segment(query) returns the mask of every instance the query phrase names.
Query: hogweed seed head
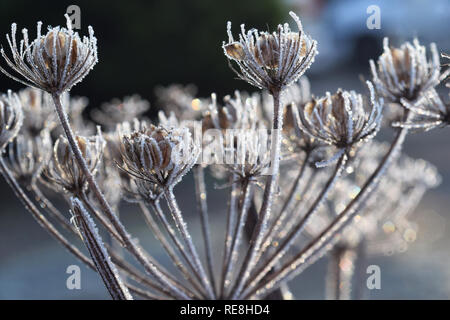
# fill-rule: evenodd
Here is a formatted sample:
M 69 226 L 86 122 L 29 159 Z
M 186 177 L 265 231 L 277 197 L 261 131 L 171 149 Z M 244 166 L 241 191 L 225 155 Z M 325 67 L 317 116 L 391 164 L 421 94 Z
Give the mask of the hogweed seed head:
M 23 125 L 21 129 L 22 133 L 29 135 L 31 137 L 35 137 L 39 136 L 42 130 L 52 130 L 57 124 L 52 100 L 50 95 L 38 89 L 32 88 L 26 88 L 18 92 L 19 97 L 21 101 L 24 115 Z
M 351 148 L 361 141 L 370 139 L 378 132 L 381 122 L 383 101 L 375 99 L 375 94 L 371 83 L 368 80 L 367 84 L 369 88 L 371 97 L 370 98 L 371 112 L 365 110 L 365 102 L 362 96 L 353 91 L 343 91 L 340 89 L 333 95 L 327 93 L 325 97 L 314 99 L 299 110 L 299 116 L 298 123 L 302 131 L 315 139 L 336 147 L 339 150 L 333 158 L 323 163 L 319 163 L 316 165 L 327 165 L 336 160 L 345 152 L 349 152 Z
M 2 151 L 5 147 L 18 133 L 22 125 L 23 121 L 23 116 L 22 105 L 19 98 L 17 94 L 8 91 L 8 94 L 3 94 L 0 98 L 0 151 Z
M 103 104 L 100 109 L 95 109 L 91 112 L 91 116 L 93 120 L 110 130 L 114 130 L 119 123 L 131 121 L 137 117 L 142 119 L 142 115 L 150 108 L 150 104 L 147 100 L 141 99 L 139 95 L 133 95 L 131 96 L 126 96 L 123 100 L 115 99 L 108 103 Z
M 2 48 L 1 53 L 7 64 L 14 71 L 14 75 L 6 71 L 4 68 L 0 67 L 1 71 L 13 79 L 28 86 L 38 88 L 51 93 L 55 93 L 59 94 L 70 89 L 84 78 L 98 61 L 97 54 L 97 40 L 94 36 L 93 28 L 89 26 L 89 37 L 84 37 L 81 39 L 77 32 L 72 31 L 70 18 L 66 14 L 67 24 L 67 28 L 56 27 L 52 28 L 49 27 L 48 32 L 44 35 L 41 34 L 42 21 L 37 23 L 37 37 L 33 41 L 29 42 L 28 31 L 23 28 L 23 38 L 18 44 L 16 39 L 17 25 L 14 23 L 11 28 L 11 35 L 7 35 L 7 39 L 12 55 L 11 60 Z
M 427 131 L 439 127 L 450 125 L 450 102 L 444 102 L 435 89 L 430 89 L 415 101 L 411 102 L 405 99 L 401 99 L 401 103 L 404 108 L 412 112 L 413 117 L 406 121 L 399 121 L 392 123 L 392 126 L 397 127 L 401 127 Z
M 33 136 L 19 133 L 15 139 L 7 146 L 7 156 L 5 159 L 9 167 L 17 179 L 29 183 L 39 177 L 44 167 L 48 162 L 51 156 L 52 150 L 52 144 L 49 131 L 45 129 L 42 129 L 39 135 Z
M 192 167 L 195 163 L 199 155 L 200 151 L 199 147 L 195 144 L 188 129 L 186 128 L 167 128 L 160 126 L 151 125 L 143 129 L 122 136 L 121 146 L 123 165 L 118 164 L 121 168 L 135 178 L 144 180 L 157 185 L 161 188 L 166 189 L 173 188 Z
M 435 43 L 430 44 L 431 59 L 427 60 L 426 48 L 420 44 L 418 40 L 414 39 L 412 44 L 406 41 L 400 48 L 395 48 L 389 47 L 389 41 L 386 37 L 383 42 L 384 52 L 378 59 L 377 66 L 373 60 L 370 61 L 371 70 L 374 84 L 378 95 L 383 97 L 390 102 L 400 102 L 401 97 L 412 101 L 416 99 L 423 93 L 439 84 L 442 78 L 438 52 Z
M 240 72 L 236 72 L 240 78 L 261 89 L 266 89 L 272 92 L 281 90 L 295 82 L 311 65 L 317 52 L 316 46 L 316 42 L 304 33 L 300 19 L 292 12 L 290 12 L 291 17 L 295 20 L 299 30 L 298 32 L 293 32 L 287 23 L 283 25 L 279 25 L 277 31 L 272 33 L 263 32 L 253 29 L 246 31 L 244 25 L 241 25 L 241 33 L 239 36 L 239 41 L 234 40 L 231 30 L 231 21 L 227 25 L 227 30 L 229 38 L 228 43 L 223 42 L 223 49 L 227 58 L 236 62 L 240 69 Z
M 87 182 L 85 175 L 80 169 L 75 158 L 68 141 L 64 136 L 61 136 L 54 144 L 52 156 L 48 164 L 43 171 L 46 178 L 50 181 L 54 188 L 58 191 L 62 189 L 73 194 L 79 194 L 86 190 Z M 77 143 L 90 171 L 94 174 L 96 174 L 102 159 L 105 143 L 100 131 L 96 135 L 92 137 L 75 136 Z

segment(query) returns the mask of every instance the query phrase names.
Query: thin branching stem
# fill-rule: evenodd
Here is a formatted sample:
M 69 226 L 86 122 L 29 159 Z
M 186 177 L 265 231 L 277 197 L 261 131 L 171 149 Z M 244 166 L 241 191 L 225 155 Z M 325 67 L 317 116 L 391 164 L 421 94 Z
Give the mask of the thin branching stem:
M 252 274 L 251 282 L 246 285 L 243 295 L 249 290 L 258 284 L 259 281 L 274 267 L 276 263 L 279 263 L 281 258 L 286 254 L 289 249 L 294 243 L 298 236 L 301 234 L 309 219 L 319 208 L 341 175 L 347 160 L 347 155 L 344 153 L 338 161 L 334 171 L 308 211 L 285 238 L 274 253 L 264 263 L 262 267 Z
M 91 202 L 91 201 L 84 192 L 83 192 L 78 195 L 82 201 L 83 203 L 87 208 L 95 217 L 95 218 L 99 220 L 102 225 L 108 232 L 114 238 L 123 246 L 125 246 L 124 242 L 121 237 L 114 228 L 106 219 L 101 213 L 96 210 Z
M 354 264 L 356 257 L 356 253 L 354 249 L 336 245 L 328 255 L 328 267 L 326 279 L 326 300 L 351 300 L 352 284 L 354 272 Z
M 269 227 L 265 237 L 264 237 L 262 250 L 264 251 L 266 247 L 272 243 L 273 239 L 277 232 L 283 225 L 283 223 L 287 217 L 289 213 L 293 203 L 295 200 L 297 194 L 305 172 L 308 165 L 310 156 L 310 152 L 306 152 L 305 157 L 299 171 L 287 197 L 279 213 L 277 218 L 274 220 L 273 224 Z
M 60 225 L 67 230 L 71 232 L 75 230 L 72 224 L 70 224 L 68 219 L 62 215 L 62 214 L 44 194 L 36 184 L 37 183 L 31 183 L 31 190 L 38 204 L 52 217 L 57 220 Z
M 192 238 L 187 228 L 187 225 L 183 217 L 179 208 L 172 190 L 167 188 L 164 192 L 164 197 L 174 220 L 175 224 L 179 231 L 190 255 L 193 260 L 195 267 L 197 271 L 201 276 L 200 280 L 204 286 L 210 299 L 214 299 L 215 295 L 210 281 L 203 267 L 199 256 L 192 240 Z
M 146 222 L 149 228 L 152 232 L 155 237 L 159 242 L 173 263 L 182 275 L 197 292 L 198 297 L 205 297 L 205 290 L 199 286 L 198 282 L 194 279 L 189 271 L 185 267 L 183 262 L 178 256 L 162 232 L 148 209 L 143 202 L 139 202 L 139 206 L 144 216 Z M 158 217 L 164 216 L 161 207 L 153 201 L 149 201 L 148 203 Z M 166 231 L 170 233 L 170 237 L 174 235 L 174 231 L 170 227 L 165 224 Z M 187 260 L 188 264 L 191 261 Z M 186 260 L 186 255 L 184 255 L 184 256 Z
M 169 279 L 168 279 L 148 256 L 144 255 L 140 247 L 134 242 L 132 238 L 111 208 L 104 196 L 88 167 L 77 144 L 66 113 L 61 103 L 61 94 L 55 92 L 52 96 L 59 119 L 66 136 L 70 145 L 71 149 L 75 156 L 77 163 L 85 176 L 90 188 L 100 205 L 102 210 L 110 220 L 117 231 L 123 239 L 125 246 L 136 259 L 144 266 L 145 270 L 157 280 L 165 291 L 173 293 L 178 297 L 182 299 L 191 299 L 185 289 L 175 284 Z
M 116 267 L 112 262 L 95 225 L 94 222 L 86 209 L 82 205 L 78 199 L 73 199 L 74 203 L 76 203 L 72 210 L 76 224 L 79 230 L 83 240 L 95 265 L 97 271 L 100 275 L 105 285 L 113 300 L 131 300 L 133 299 L 123 282 Z
M 238 194 L 239 183 L 238 182 L 238 178 L 236 174 L 232 174 L 230 177 L 230 181 L 231 185 L 229 199 L 227 214 L 226 230 L 225 237 L 223 255 L 222 269 L 220 285 L 220 297 L 224 297 L 225 283 L 225 274 L 226 266 L 230 253 L 232 241 L 232 234 L 236 221 L 237 208 Z
M 213 290 L 217 296 L 217 292 L 214 269 L 212 248 L 211 243 L 211 234 L 210 229 L 208 209 L 207 202 L 207 195 L 205 183 L 204 170 L 201 165 L 195 165 L 193 169 L 196 195 L 197 207 L 200 214 L 200 219 L 204 242 L 206 261 L 208 271 L 212 284 Z
M 270 173 L 267 178 L 262 204 L 258 217 L 258 221 L 255 227 L 250 243 L 250 247 L 246 256 L 234 287 L 231 292 L 231 298 L 234 299 L 240 294 L 246 281 L 248 280 L 250 273 L 256 262 L 256 257 L 262 245 L 263 237 L 266 232 L 268 222 L 270 218 L 273 200 L 277 191 L 277 182 L 279 169 L 282 133 L 283 115 L 283 106 L 280 100 L 281 90 L 273 90 L 274 110 L 273 115 L 272 134 L 271 157 L 271 164 Z
M 247 218 L 248 211 L 252 200 L 252 186 L 251 182 L 248 178 L 243 180 L 241 188 L 241 198 L 239 211 L 238 218 L 232 238 L 233 239 L 227 264 L 225 270 L 225 290 L 231 281 L 232 271 L 236 265 L 244 229 Z
M 246 298 L 263 295 L 276 288 L 279 283 L 286 281 L 303 270 L 303 266 L 308 264 L 315 256 L 319 256 L 321 251 L 327 249 L 327 245 L 333 240 L 333 237 L 343 230 L 357 213 L 361 203 L 367 199 L 378 183 L 385 171 L 396 158 L 399 153 L 409 129 L 401 128 L 398 132 L 387 153 L 382 160 L 377 168 L 368 179 L 358 194 L 334 220 L 315 238 L 303 249 L 296 255 L 288 261 L 284 263 L 282 268 L 260 283 L 242 298 Z M 409 119 L 408 112 L 406 112 L 405 118 Z
M 13 190 L 16 195 L 26 208 L 36 220 L 41 227 L 42 227 L 54 237 L 70 252 L 74 255 L 81 261 L 90 267 L 95 269 L 95 267 L 90 259 L 80 252 L 78 248 L 71 244 L 53 225 L 39 210 L 35 205 L 29 198 L 20 186 L 6 165 L 4 161 L 3 157 L 0 157 L 0 170 L 3 176 L 7 182 Z

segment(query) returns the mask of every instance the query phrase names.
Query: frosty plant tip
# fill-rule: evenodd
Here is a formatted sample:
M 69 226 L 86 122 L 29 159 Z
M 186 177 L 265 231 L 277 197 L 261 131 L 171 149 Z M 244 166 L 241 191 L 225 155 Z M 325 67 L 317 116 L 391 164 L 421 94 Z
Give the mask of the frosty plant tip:
M 239 67 L 241 72 L 236 72 L 240 78 L 261 89 L 274 90 L 280 90 L 288 86 L 297 80 L 311 65 L 317 52 L 317 43 L 304 33 L 302 25 L 296 13 L 290 12 L 291 16 L 297 24 L 298 32 L 292 31 L 287 23 L 283 25 L 278 25 L 277 31 L 272 33 L 264 32 L 253 29 L 246 31 L 243 23 L 241 26 L 241 33 L 238 41 L 234 40 L 231 30 L 231 21 L 227 25 L 227 30 L 229 38 L 228 43 L 224 42 L 223 46 L 224 52 L 228 59 L 235 61 Z
M 2 48 L 1 53 L 7 64 L 16 74 L 12 74 L 0 67 L 1 71 L 10 77 L 26 85 L 38 88 L 51 93 L 61 93 L 68 90 L 84 78 L 98 61 L 97 54 L 97 40 L 94 36 L 93 28 L 89 27 L 89 37 L 84 37 L 81 39 L 77 32 L 72 31 L 70 18 L 66 14 L 67 24 L 67 28 L 56 27 L 54 28 L 49 27 L 45 35 L 41 35 L 42 22 L 38 22 L 37 27 L 37 37 L 30 42 L 27 29 L 22 30 L 23 38 L 18 44 L 16 38 L 17 26 L 14 22 L 11 27 L 11 35 L 6 35 L 12 56 L 11 60 Z

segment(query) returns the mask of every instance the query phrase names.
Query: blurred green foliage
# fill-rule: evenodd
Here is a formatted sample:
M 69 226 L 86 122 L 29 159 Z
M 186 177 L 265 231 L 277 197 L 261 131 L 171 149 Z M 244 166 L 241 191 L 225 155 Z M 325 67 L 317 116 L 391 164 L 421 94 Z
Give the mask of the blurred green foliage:
M 65 24 L 64 14 L 68 5 L 75 4 L 81 8 L 81 34 L 86 34 L 88 25 L 92 25 L 98 38 L 99 52 L 99 63 L 83 82 L 73 89 L 73 94 L 87 96 L 90 100 L 90 107 L 95 106 L 114 97 L 122 97 L 129 94 L 137 93 L 153 102 L 155 86 L 176 83 L 195 83 L 204 97 L 214 91 L 221 95 L 231 93 L 235 88 L 251 90 L 249 86 L 241 81 L 237 81 L 233 72 L 229 69 L 221 47 L 223 40 L 227 40 L 226 23 L 230 19 L 233 23 L 233 31 L 236 36 L 240 30 L 240 24 L 244 22 L 248 28 L 272 29 L 287 15 L 287 9 L 283 8 L 281 0 L 228 0 L 224 1 L 204 0 L 171 0 L 149 1 L 140 0 L 114 1 L 98 0 L 94 1 L 2 0 L 0 4 L 0 42 L 4 48 L 8 45 L 4 36 L 10 30 L 10 23 L 17 22 L 20 30 L 24 27 L 28 28 L 31 34 L 35 36 L 36 22 L 40 20 L 46 25 L 57 25 Z M 15 82 L 0 74 L 0 91 L 21 88 Z

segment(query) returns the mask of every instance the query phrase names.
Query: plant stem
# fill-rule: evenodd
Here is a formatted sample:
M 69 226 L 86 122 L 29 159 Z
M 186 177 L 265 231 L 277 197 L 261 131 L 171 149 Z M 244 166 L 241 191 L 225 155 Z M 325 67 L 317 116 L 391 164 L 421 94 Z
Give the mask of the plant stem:
M 134 242 L 130 235 L 126 230 L 109 205 L 88 167 L 83 157 L 70 126 L 67 115 L 62 106 L 60 94 L 54 93 L 52 96 L 58 116 L 72 151 L 79 166 L 86 178 L 90 188 L 100 205 L 102 210 L 110 220 L 123 240 L 126 248 L 129 249 L 130 253 L 144 266 L 145 270 L 157 280 L 165 291 L 173 293 L 181 299 L 189 299 L 189 295 L 186 293 L 185 288 L 181 288 L 175 284 L 162 273 L 159 269 L 148 257 L 144 255 L 141 249 Z
M 262 250 L 265 251 L 266 247 L 271 245 L 273 239 L 277 232 L 282 226 L 283 223 L 287 217 L 290 211 L 290 209 L 295 198 L 295 195 L 298 191 L 301 182 L 307 167 L 310 156 L 310 152 L 307 152 L 304 159 L 297 176 L 286 200 L 278 216 L 268 230 L 264 238 Z
M 326 279 L 326 300 L 351 300 L 352 283 L 354 272 L 354 264 L 356 257 L 356 252 L 351 248 L 338 245 L 333 248 L 328 256 L 328 269 Z
M 231 271 L 236 264 L 237 260 L 242 236 L 247 218 L 248 210 L 251 203 L 252 197 L 252 186 L 249 179 L 245 179 L 242 183 L 241 192 L 241 202 L 240 209 L 238 215 L 238 220 L 232 238 L 232 243 L 230 249 L 230 253 L 226 264 L 225 273 L 225 282 L 223 286 L 225 290 L 227 288 L 227 284 L 231 283 Z
M 134 300 L 123 283 L 116 267 L 112 262 L 95 225 L 87 210 L 82 205 L 78 199 L 75 199 L 76 203 L 72 210 L 83 241 L 87 248 L 96 267 L 97 271 L 100 275 L 105 285 L 113 300 Z
M 283 241 L 272 256 L 265 261 L 263 266 L 257 271 L 253 273 L 252 281 L 246 286 L 243 295 L 252 288 L 257 285 L 260 280 L 275 266 L 294 243 L 296 238 L 300 235 L 309 219 L 318 209 L 325 199 L 341 175 L 347 160 L 346 154 L 343 154 L 339 160 L 334 171 L 308 211 Z
M 214 299 L 215 295 L 210 282 L 206 273 L 203 267 L 200 259 L 193 243 L 192 238 L 188 230 L 187 231 L 187 226 L 182 216 L 181 211 L 179 208 L 172 190 L 170 189 L 168 190 L 164 190 L 164 196 L 176 225 L 187 247 L 187 249 L 192 259 L 197 272 L 201 275 L 200 280 L 204 286 L 210 299 Z
M 216 284 L 214 270 L 212 249 L 208 210 L 207 203 L 207 194 L 206 190 L 204 174 L 204 168 L 199 164 L 193 167 L 195 185 L 197 205 L 198 210 L 200 213 L 202 230 L 204 242 L 205 252 L 207 267 L 210 279 L 211 279 L 213 291 L 217 294 Z
M 198 292 L 200 298 L 205 297 L 205 293 L 204 289 L 199 286 L 196 280 L 192 278 L 188 270 L 185 268 L 183 263 L 180 259 L 159 228 L 156 222 L 153 218 L 150 212 L 147 208 L 144 203 L 140 202 L 139 205 L 147 224 L 155 237 L 160 243 L 174 264 L 183 276 Z M 177 248 L 183 252 L 183 256 L 188 264 L 194 272 L 194 273 L 197 278 L 199 277 L 195 274 L 195 270 L 187 257 L 183 247 L 179 242 L 175 235 L 173 230 L 165 219 L 162 223 L 165 229 L 169 234 L 169 235 L 176 244 Z M 161 221 L 164 216 L 159 204 L 153 201 L 149 201 L 148 203 Z
M 272 129 L 271 162 L 270 173 L 267 178 L 261 209 L 258 217 L 258 221 L 255 227 L 250 243 L 250 247 L 242 265 L 236 284 L 231 292 L 231 298 L 234 299 L 240 294 L 244 284 L 248 279 L 250 275 L 249 271 L 253 268 L 256 262 L 255 257 L 260 249 L 262 244 L 263 237 L 266 232 L 268 220 L 270 219 L 272 203 L 276 192 L 279 169 L 283 118 L 283 107 L 280 100 L 281 90 L 275 90 L 272 92 L 274 103 L 274 108 Z
M 261 282 L 243 298 L 251 297 L 255 295 L 259 296 L 265 294 L 280 283 L 294 275 L 299 271 L 303 270 L 301 267 L 305 265 L 324 249 L 326 249 L 327 245 L 333 238 L 337 234 L 343 230 L 357 213 L 362 202 L 366 200 L 371 191 L 375 188 L 381 177 L 400 151 L 403 143 L 409 130 L 403 127 L 397 134 L 387 153 L 375 171 L 368 179 L 358 194 L 336 218 L 330 225 L 326 228 L 300 252 L 290 260 L 283 264 L 283 267 L 264 281 Z M 405 117 L 408 118 L 408 113 Z
M 45 217 L 28 197 L 19 185 L 7 167 L 4 161 L 3 157 L 0 156 L 0 170 L 3 176 L 7 182 L 13 190 L 15 194 L 35 219 L 41 227 L 42 227 L 60 242 L 67 250 L 73 254 L 80 260 L 91 268 L 95 269 L 95 267 L 90 259 L 80 252 L 78 248 L 73 245 L 54 227 L 52 223 L 48 221 Z
M 237 175 L 233 173 L 230 177 L 231 186 L 230 193 L 230 199 L 229 199 L 227 216 L 226 231 L 224 245 L 223 257 L 222 270 L 220 285 L 221 285 L 220 292 L 220 297 L 222 298 L 224 297 L 225 281 L 225 271 L 227 263 L 230 253 L 232 241 L 232 236 L 233 228 L 236 222 L 236 214 L 238 195 L 238 188 Z

